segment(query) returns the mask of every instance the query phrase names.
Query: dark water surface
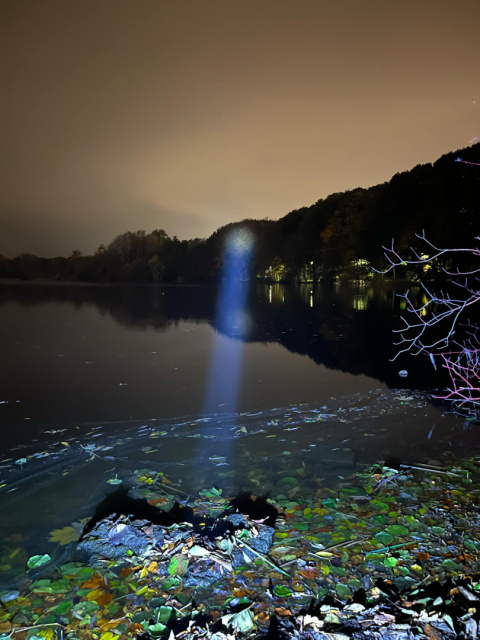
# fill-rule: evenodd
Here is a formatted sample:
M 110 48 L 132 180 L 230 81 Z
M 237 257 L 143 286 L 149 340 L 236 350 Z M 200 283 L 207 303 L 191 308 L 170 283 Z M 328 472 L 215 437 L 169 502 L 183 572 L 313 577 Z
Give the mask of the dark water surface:
M 215 484 L 231 494 L 245 487 L 268 493 L 279 478 L 301 466 L 324 478 L 351 473 L 358 463 L 371 462 L 395 453 L 410 462 L 440 460 L 448 452 L 466 456 L 479 449 L 479 430 L 434 404 L 421 391 L 442 383 L 428 362 L 409 357 L 390 363 L 395 351 L 392 334 L 401 302 L 392 290 L 348 287 L 323 289 L 306 286 L 257 285 L 249 292 L 246 308 L 231 308 L 221 317 L 215 288 L 204 287 L 114 286 L 0 284 L 0 431 L 3 459 L 0 465 L 0 537 L 20 535 L 26 548 L 39 553 L 48 550 L 48 531 L 92 514 L 93 506 L 110 488 L 107 480 L 144 468 L 162 471 L 189 492 Z M 398 376 L 400 369 L 408 369 L 408 378 Z
M 403 363 L 389 363 L 389 357 L 395 353 L 392 344 L 392 293 L 362 289 L 314 290 L 310 287 L 259 286 L 252 291 L 245 311 L 232 310 L 230 321 L 218 326 L 216 290 L 205 287 L 153 287 L 25 285 L 0 287 L 0 350 L 2 355 L 0 420 L 3 444 L 25 441 L 38 436 L 40 427 L 53 428 L 86 422 L 140 420 L 218 412 L 250 411 L 319 400 L 335 395 L 405 385 L 398 373 Z M 407 362 L 410 375 L 406 383 L 416 388 L 430 386 L 423 376 L 434 373 L 428 365 L 418 374 L 419 359 Z M 212 351 L 219 353 L 224 367 L 212 371 Z M 219 391 L 207 399 L 209 386 Z

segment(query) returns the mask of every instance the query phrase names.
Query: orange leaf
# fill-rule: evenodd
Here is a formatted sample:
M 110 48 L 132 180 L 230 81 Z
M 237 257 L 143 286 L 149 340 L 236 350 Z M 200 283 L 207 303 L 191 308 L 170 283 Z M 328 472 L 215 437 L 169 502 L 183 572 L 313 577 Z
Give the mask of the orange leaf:
M 427 623 L 425 627 L 425 633 L 426 637 L 430 640 L 442 640 L 443 636 L 442 634 L 429 623 Z
M 131 574 L 133 570 L 131 567 L 124 567 L 121 572 L 120 577 L 121 579 L 125 578 Z M 143 630 L 143 627 L 142 628 Z
M 107 631 L 116 628 L 122 621 L 122 619 L 109 620 L 109 619 L 102 618 L 98 620 L 97 625 L 100 629 L 102 631 Z
M 159 498 L 153 498 L 146 501 L 150 504 L 150 505 L 155 506 L 159 504 L 164 504 L 168 502 L 168 501 L 165 497 L 161 497 Z
M 312 580 L 315 579 L 316 575 L 317 575 L 314 569 L 306 569 L 304 570 L 300 570 L 299 573 L 302 577 Z
M 94 589 L 101 586 L 102 587 L 106 587 L 105 583 L 104 578 L 102 575 L 98 574 L 94 574 L 91 578 L 82 583 L 80 587 L 82 589 Z
M 109 592 L 103 592 L 96 600 L 97 604 L 99 604 L 99 606 L 104 607 L 110 603 L 113 599 L 113 594 Z

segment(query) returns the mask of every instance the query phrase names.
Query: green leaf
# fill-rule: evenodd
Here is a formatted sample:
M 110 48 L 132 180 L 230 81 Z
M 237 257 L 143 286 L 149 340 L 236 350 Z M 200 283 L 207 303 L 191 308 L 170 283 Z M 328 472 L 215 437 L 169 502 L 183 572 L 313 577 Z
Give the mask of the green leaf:
M 31 583 L 30 588 L 33 589 L 39 587 L 49 587 L 51 584 L 51 580 L 47 579 L 40 579 Z
M 72 562 L 65 564 L 60 567 L 60 572 L 64 575 L 76 575 L 82 571 L 83 567 L 77 563 L 73 562 Z
M 37 568 L 51 561 L 51 558 L 49 554 L 44 554 L 42 555 L 38 555 L 32 556 L 27 562 L 28 569 Z
M 83 600 L 77 604 L 72 608 L 75 612 L 82 616 L 93 613 L 93 611 L 98 610 L 100 607 L 98 603 L 90 601 Z M 150 617 L 150 612 L 149 615 Z
M 381 531 L 375 535 L 376 540 L 385 546 L 389 546 L 392 542 L 394 540 L 393 536 L 388 533 L 385 531 Z
M 180 579 L 176 576 L 170 576 L 163 584 L 163 589 L 167 591 L 170 589 L 180 587 L 182 583 Z
M 398 559 L 393 557 L 387 557 L 389 558 L 385 558 L 384 563 L 385 566 L 391 568 L 396 566 L 398 562 Z
M 131 619 L 132 623 L 139 623 L 143 622 L 147 620 L 151 617 L 151 615 L 150 611 L 141 611 L 134 614 Z
M 171 560 L 168 569 L 168 571 L 171 576 L 183 576 L 187 573 L 188 567 L 188 556 L 181 554 L 176 554 Z
M 388 527 L 387 526 L 386 530 L 389 534 L 395 537 L 396 536 L 404 536 L 409 534 L 409 530 L 405 527 L 401 525 L 392 525 Z
M 201 497 L 213 499 L 220 497 L 221 497 L 223 491 L 222 489 L 211 488 L 211 489 L 200 490 L 199 494 Z
M 254 615 L 252 611 L 247 608 L 235 614 L 227 614 L 221 618 L 222 623 L 226 626 L 230 626 L 242 633 L 247 633 L 253 629 L 254 625 Z
M 166 606 L 161 606 L 154 611 L 157 621 L 161 623 L 166 624 L 175 617 L 175 611 L 172 607 Z
M 343 599 L 346 599 L 351 597 L 351 592 L 348 586 L 342 583 L 337 583 L 335 587 L 335 590 L 338 596 Z
M 309 524 L 304 522 L 300 522 L 293 525 L 293 527 L 297 530 L 301 531 L 305 531 L 309 530 Z
M 454 561 L 450 559 L 446 559 L 442 562 L 442 566 L 446 568 L 451 570 L 458 571 L 458 564 Z
M 442 536 L 445 534 L 445 530 L 443 527 L 437 526 L 432 526 L 431 529 L 431 531 L 437 535 Z
M 70 590 L 70 582 L 66 579 L 60 579 L 60 580 L 53 582 L 51 586 L 52 592 L 53 593 L 64 593 Z
M 363 587 L 362 583 L 359 579 L 353 578 L 352 578 L 348 580 L 348 585 L 352 586 L 355 589 L 360 589 Z
M 80 572 L 78 575 L 78 579 L 84 581 L 88 579 L 92 576 L 93 576 L 95 572 L 94 568 L 90 567 L 82 567 Z
M 159 622 L 153 625 L 148 625 L 148 633 L 155 637 L 166 635 L 168 632 L 168 628 L 167 626 Z
M 276 596 L 284 598 L 292 595 L 292 592 L 286 586 L 276 584 L 273 591 Z
M 36 621 L 36 625 L 38 625 L 38 626 L 51 624 L 56 622 L 56 616 L 52 614 L 48 614 L 48 615 L 41 617 Z
M 332 498 L 328 498 L 323 500 L 322 501 L 323 505 L 328 508 L 334 508 L 339 500 Z
M 64 601 L 54 609 L 51 613 L 54 615 L 62 615 L 68 612 L 73 606 L 73 601 Z

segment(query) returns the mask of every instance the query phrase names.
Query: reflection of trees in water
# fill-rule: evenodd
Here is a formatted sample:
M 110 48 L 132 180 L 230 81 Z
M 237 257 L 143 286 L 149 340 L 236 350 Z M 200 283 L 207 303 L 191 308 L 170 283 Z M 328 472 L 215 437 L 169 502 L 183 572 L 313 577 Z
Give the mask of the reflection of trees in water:
M 428 362 L 419 358 L 389 361 L 395 353 L 392 334 L 401 301 L 392 289 L 374 289 L 370 287 L 315 287 L 311 285 L 286 285 L 274 284 L 252 286 L 245 310 L 231 309 L 231 314 L 243 317 L 242 327 L 237 330 L 235 322 L 226 324 L 234 328 L 227 335 L 247 342 L 278 343 L 292 352 L 307 356 L 320 365 L 354 374 L 364 374 L 382 381 L 393 387 L 430 388 L 433 383 L 433 370 Z M 215 323 L 217 300 L 217 289 L 206 286 L 165 287 L 157 286 L 75 286 L 26 284 L 19 286 L 0 286 L 0 305 L 12 301 L 29 306 L 48 303 L 68 303 L 78 310 L 84 307 L 94 307 L 103 315 L 110 315 L 117 323 L 130 329 L 164 331 L 171 325 L 176 325 L 182 321 L 209 323 L 218 331 L 225 334 Z M 397 372 L 405 367 L 409 372 L 408 378 L 402 380 Z

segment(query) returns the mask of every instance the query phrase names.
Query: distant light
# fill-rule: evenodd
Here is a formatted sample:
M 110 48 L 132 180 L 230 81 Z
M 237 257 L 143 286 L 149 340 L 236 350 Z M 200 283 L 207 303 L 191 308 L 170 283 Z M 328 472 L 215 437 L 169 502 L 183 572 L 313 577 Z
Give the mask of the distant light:
M 239 229 L 235 229 L 227 236 L 225 246 L 226 252 L 249 258 L 253 249 L 255 241 L 253 234 L 246 228 Z

